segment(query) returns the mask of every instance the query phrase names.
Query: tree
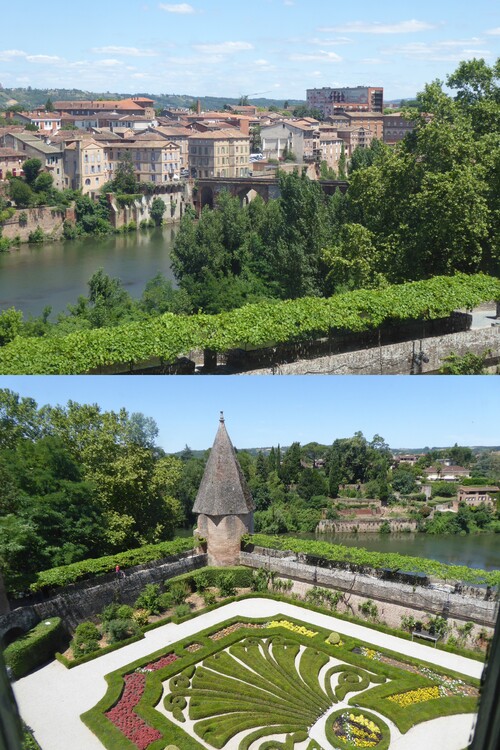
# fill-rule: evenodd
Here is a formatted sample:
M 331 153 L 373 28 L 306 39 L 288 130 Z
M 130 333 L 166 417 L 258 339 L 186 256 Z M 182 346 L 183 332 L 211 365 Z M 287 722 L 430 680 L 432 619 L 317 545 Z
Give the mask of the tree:
M 287 450 L 284 456 L 280 475 L 283 482 L 287 485 L 298 482 L 301 471 L 302 472 L 300 443 L 294 442 Z
M 28 185 L 32 186 L 39 174 L 42 167 L 42 163 L 40 159 L 36 158 L 30 158 L 23 163 L 22 167 L 26 181 Z
M 28 208 L 33 202 L 33 193 L 29 185 L 21 179 L 14 178 L 9 181 L 9 195 L 18 208 Z
M 127 151 L 119 158 L 114 177 L 112 182 L 114 191 L 118 193 L 127 194 L 134 194 L 138 192 L 138 182 L 135 174 L 135 170 L 131 155 Z
M 47 172 L 41 172 L 36 178 L 33 184 L 33 189 L 37 192 L 48 192 L 52 189 L 53 185 L 53 179 L 52 175 Z
M 49 95 L 46 101 L 45 106 L 45 111 L 48 112 L 54 112 L 54 106 L 52 100 Z
M 153 220 L 157 226 L 161 226 L 163 218 L 166 208 L 164 201 L 159 198 L 160 197 L 155 197 L 152 202 L 150 211 L 150 215 Z
M 489 350 L 480 355 L 476 355 L 470 352 L 462 356 L 452 353 L 443 359 L 443 363 L 439 371 L 440 374 L 455 375 L 479 375 L 485 373 L 485 364 L 490 354 Z
M 341 147 L 341 152 L 338 164 L 338 180 L 347 180 L 347 160 L 345 150 L 345 145 L 343 141 Z
M 0 346 L 3 346 L 16 338 L 21 333 L 23 326 L 23 313 L 12 307 L 0 313 Z

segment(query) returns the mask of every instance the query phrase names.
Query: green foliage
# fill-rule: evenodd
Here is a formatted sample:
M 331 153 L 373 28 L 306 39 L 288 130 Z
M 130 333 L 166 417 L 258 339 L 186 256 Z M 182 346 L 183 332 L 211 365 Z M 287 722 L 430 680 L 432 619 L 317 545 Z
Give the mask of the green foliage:
M 23 322 L 23 313 L 12 308 L 0 312 L 0 346 L 3 346 L 16 338 L 21 333 Z
M 358 610 L 365 616 L 370 619 L 374 620 L 378 619 L 378 608 L 376 604 L 370 599 L 369 599 L 362 603 L 358 605 Z
M 146 609 L 152 614 L 158 614 L 163 610 L 160 601 L 160 586 L 156 584 L 147 584 L 133 605 L 137 609 Z
M 25 161 L 22 166 L 22 169 L 24 173 L 25 179 L 29 186 L 33 186 L 36 180 L 40 173 L 42 167 L 42 163 L 40 159 L 36 158 L 30 158 Z
M 155 197 L 152 202 L 150 212 L 150 217 L 154 222 L 156 226 L 160 226 L 162 224 L 163 216 L 165 212 L 166 208 L 164 201 L 157 197 Z
M 486 571 L 455 565 L 449 565 L 433 560 L 394 553 L 382 553 L 369 551 L 362 548 L 348 547 L 310 540 L 296 539 L 288 537 L 282 539 L 261 534 L 254 534 L 251 538 L 252 544 L 273 549 L 286 550 L 322 558 L 336 563 L 340 568 L 348 566 L 355 569 L 369 570 L 398 569 L 423 573 L 446 580 L 455 580 L 467 583 L 486 583 L 493 586 L 500 584 L 500 573 L 496 571 Z
M 138 194 L 138 184 L 132 159 L 130 153 L 126 152 L 119 158 L 114 174 L 114 178 L 112 182 L 113 190 L 117 193 L 136 195 Z
M 485 373 L 485 362 L 492 353 L 488 350 L 481 355 L 475 355 L 472 351 L 460 356 L 452 352 L 444 358 L 443 363 L 440 369 L 440 374 L 451 375 L 480 375 Z
M 73 639 L 71 643 L 71 647 L 74 657 L 84 656 L 93 653 L 99 649 L 99 641 L 101 637 L 101 633 L 97 627 L 93 622 L 88 621 L 79 624 L 76 629 Z
M 28 238 L 28 242 L 38 244 L 42 243 L 47 239 L 44 232 L 39 226 L 30 233 Z
M 175 614 L 177 618 L 183 618 L 190 614 L 191 609 L 189 603 L 185 602 L 184 603 L 178 604 L 175 609 Z
M 139 634 L 140 630 L 138 623 L 131 618 L 124 619 L 122 618 L 109 620 L 106 624 L 105 631 L 109 641 L 112 644 L 122 641 Z
M 331 333 L 333 328 L 357 332 L 378 328 L 386 321 L 437 319 L 448 315 L 455 309 L 476 306 L 482 302 L 500 297 L 500 281 L 491 276 L 458 274 L 453 277 L 436 277 L 429 280 L 394 286 L 383 290 L 366 290 L 337 295 L 328 299 L 308 298 L 247 306 L 218 316 L 195 315 L 190 317 L 167 314 L 158 318 L 114 328 L 78 332 L 62 338 L 42 340 L 26 339 L 10 343 L 0 351 L 0 374 L 72 374 L 83 373 L 108 364 L 140 361 L 156 357 L 168 362 L 194 349 L 210 349 L 221 352 L 247 345 L 256 347 L 306 339 Z
M 182 581 L 177 582 L 173 581 L 168 587 L 168 591 L 174 604 L 179 605 L 184 603 L 186 599 L 190 592 L 186 582 Z
M 32 205 L 33 201 L 33 192 L 28 184 L 20 179 L 16 178 L 12 178 L 9 183 L 9 195 L 18 208 L 26 208 Z
M 221 572 L 217 578 L 217 583 L 219 590 L 219 596 L 224 597 L 233 596 L 235 593 L 235 577 L 234 573 L 230 572 Z
M 64 632 L 61 619 L 56 616 L 41 622 L 26 634 L 6 647 L 4 653 L 5 663 L 10 667 L 15 678 L 19 679 L 33 669 L 41 665 L 46 661 L 53 658 L 55 653 L 61 646 L 64 640 Z

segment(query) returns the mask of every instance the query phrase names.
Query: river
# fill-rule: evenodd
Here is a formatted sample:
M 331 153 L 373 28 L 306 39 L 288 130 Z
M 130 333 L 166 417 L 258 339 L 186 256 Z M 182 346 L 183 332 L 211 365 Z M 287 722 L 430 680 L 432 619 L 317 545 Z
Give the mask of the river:
M 290 534 L 289 536 L 365 548 L 371 551 L 386 552 L 394 552 L 411 556 L 432 559 L 446 564 L 460 565 L 487 570 L 495 570 L 500 569 L 500 535 L 491 533 L 475 535 L 431 535 L 419 533 L 366 534 L 351 534 L 345 533 L 316 535 L 312 534 Z
M 39 315 L 48 304 L 55 314 L 66 309 L 67 303 L 75 303 L 79 295 L 87 293 L 87 282 L 94 272 L 101 267 L 109 276 L 120 278 L 128 292 L 135 298 L 140 297 L 147 281 L 161 271 L 168 279 L 174 279 L 170 266 L 170 253 L 177 228 L 171 227 L 113 235 L 86 237 L 81 239 L 22 246 L 0 254 L 0 310 L 14 307 L 26 314 Z

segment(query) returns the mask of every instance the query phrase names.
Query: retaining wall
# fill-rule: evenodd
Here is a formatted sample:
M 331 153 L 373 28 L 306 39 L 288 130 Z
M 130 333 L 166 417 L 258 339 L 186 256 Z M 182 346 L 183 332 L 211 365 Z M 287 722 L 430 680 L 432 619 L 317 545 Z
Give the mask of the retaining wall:
M 494 627 L 496 618 L 496 601 L 480 599 L 467 593 L 451 593 L 445 585 L 440 588 L 422 587 L 382 580 L 373 575 L 356 573 L 336 568 L 323 568 L 306 564 L 296 555 L 261 548 L 251 553 L 241 552 L 240 559 L 241 564 L 254 568 L 263 568 L 274 571 L 280 575 L 303 583 L 335 589 L 363 599 L 369 599 L 421 613 L 438 614 L 454 618 L 460 622 L 472 621 L 478 625 Z
M 23 242 L 28 242 L 29 235 L 38 228 L 42 229 L 44 233 L 54 239 L 59 239 L 62 237 L 64 220 L 74 214 L 73 210 L 66 211 L 60 211 L 53 207 L 42 206 L 44 207 L 29 208 L 17 210 L 13 216 L 2 224 L 2 236 L 10 240 L 14 240 L 17 236 Z M 19 218 L 25 218 L 25 222 L 20 223 Z
M 388 522 L 392 531 L 397 532 L 412 531 L 416 531 L 418 522 L 406 519 L 384 518 L 366 518 L 358 517 L 354 519 L 345 520 L 341 519 L 335 520 L 323 520 L 319 521 L 316 531 L 317 533 L 348 532 L 358 531 L 363 533 L 370 532 L 379 532 L 382 524 Z
M 147 564 L 126 569 L 123 573 L 123 577 L 117 577 L 114 573 L 79 582 L 60 589 L 49 595 L 38 594 L 13 604 L 12 612 L 0 617 L 0 639 L 7 633 L 14 628 L 26 631 L 46 617 L 59 616 L 70 629 L 101 612 L 107 605 L 115 600 L 128 604 L 132 604 L 146 585 L 152 583 L 161 583 L 165 580 L 207 565 L 207 555 L 187 552 Z

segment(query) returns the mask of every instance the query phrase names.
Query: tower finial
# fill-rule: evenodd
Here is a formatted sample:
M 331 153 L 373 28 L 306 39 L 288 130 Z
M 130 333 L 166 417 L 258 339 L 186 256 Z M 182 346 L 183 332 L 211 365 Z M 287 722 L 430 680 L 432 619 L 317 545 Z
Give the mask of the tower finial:
M 224 423 L 225 420 L 224 419 L 223 411 L 220 411 L 220 420 L 218 420 L 222 423 Z

